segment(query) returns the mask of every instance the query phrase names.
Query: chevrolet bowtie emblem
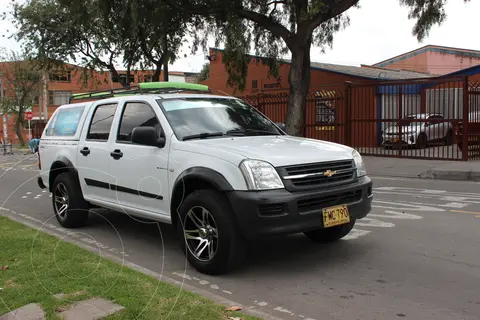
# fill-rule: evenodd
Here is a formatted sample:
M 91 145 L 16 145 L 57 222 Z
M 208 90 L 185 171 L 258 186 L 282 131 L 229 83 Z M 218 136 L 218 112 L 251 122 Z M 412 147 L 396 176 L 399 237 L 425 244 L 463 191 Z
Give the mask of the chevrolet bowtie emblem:
M 331 177 L 336 174 L 336 171 L 328 170 L 323 172 L 323 176 L 327 177 Z

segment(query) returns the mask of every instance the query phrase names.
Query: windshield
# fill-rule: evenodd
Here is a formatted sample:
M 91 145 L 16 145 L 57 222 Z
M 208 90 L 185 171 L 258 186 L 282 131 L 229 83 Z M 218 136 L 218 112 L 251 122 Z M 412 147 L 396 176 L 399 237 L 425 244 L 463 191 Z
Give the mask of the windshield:
M 187 98 L 156 100 L 163 108 L 167 118 L 178 140 L 185 140 L 192 137 L 196 138 L 219 137 L 233 135 L 283 135 L 284 133 L 277 129 L 273 122 L 261 114 L 254 108 L 242 101 L 235 99 L 213 98 Z

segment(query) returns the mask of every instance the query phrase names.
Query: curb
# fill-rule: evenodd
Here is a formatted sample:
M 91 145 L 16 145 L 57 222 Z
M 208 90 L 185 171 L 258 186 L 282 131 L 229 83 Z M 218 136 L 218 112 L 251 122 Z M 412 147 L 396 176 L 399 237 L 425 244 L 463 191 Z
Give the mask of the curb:
M 462 170 L 446 170 L 430 169 L 420 174 L 419 177 L 421 179 L 433 179 L 440 180 L 461 181 L 465 181 L 480 182 L 480 171 L 466 170 L 468 171 Z

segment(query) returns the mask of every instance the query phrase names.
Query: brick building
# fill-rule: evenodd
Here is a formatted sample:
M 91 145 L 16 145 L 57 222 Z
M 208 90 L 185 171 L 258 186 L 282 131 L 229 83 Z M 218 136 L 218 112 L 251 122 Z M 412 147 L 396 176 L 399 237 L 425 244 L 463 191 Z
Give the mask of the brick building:
M 449 81 L 441 79 L 468 76 L 470 82 L 480 81 L 480 60 L 476 60 L 477 54 L 480 59 L 480 52 L 460 49 L 452 53 L 431 45 L 415 51 L 374 65 L 351 66 L 311 62 L 311 76 L 310 93 L 307 100 L 304 135 L 307 137 L 351 144 L 364 147 L 377 147 L 381 141 L 381 133 L 385 128 L 407 114 L 431 112 L 441 112 L 450 120 L 461 120 L 463 105 L 463 80 Z M 291 63 L 287 60 L 280 61 L 278 77 L 269 76 L 269 67 L 262 63 L 262 57 L 250 56 L 245 90 L 241 93 L 236 87 L 227 85 L 228 74 L 222 61 L 223 50 L 212 48 L 209 53 L 210 67 L 209 78 L 201 83 L 207 85 L 217 94 L 242 96 L 257 107 L 273 121 L 285 122 L 288 97 L 288 75 Z M 407 59 L 420 59 L 416 64 Z M 439 67 L 441 63 L 448 64 L 443 69 Z M 443 55 L 441 60 L 437 54 Z
M 373 65 L 375 67 L 381 67 L 390 69 L 407 70 L 429 73 L 435 75 L 444 75 L 453 73 L 461 70 L 480 65 L 480 51 L 465 49 L 440 46 L 431 45 L 427 45 L 417 49 L 385 60 Z
M 37 137 L 41 135 L 47 119 L 51 116 L 58 106 L 68 103 L 69 97 L 74 93 L 78 93 L 95 90 L 107 90 L 113 88 L 122 88 L 121 81 L 126 80 L 127 74 L 126 70 L 118 70 L 119 75 L 118 79 L 109 72 L 95 71 L 89 71 L 83 72 L 82 68 L 71 64 L 66 64 L 60 69 L 49 72 L 45 86 L 42 79 L 38 85 L 38 92 L 33 99 L 33 105 L 31 109 L 34 118 L 31 122 L 32 136 Z M 19 141 L 13 129 L 13 125 L 15 121 L 15 115 L 11 114 L 2 114 L 2 110 L 0 110 L 0 140 L 8 141 L 16 145 Z M 141 82 L 151 82 L 154 70 L 133 70 L 130 74 L 131 85 L 135 85 Z M 188 82 L 193 83 L 197 82 L 197 74 L 171 71 L 169 73 L 169 81 L 176 82 Z M 13 88 L 8 83 L 6 78 L 2 77 L 2 87 L 0 88 L 5 96 L 11 96 Z M 28 141 L 28 128 L 24 128 L 24 140 Z M 1 66 L 3 71 L 8 66 L 8 62 L 3 62 Z M 160 75 L 160 80 L 163 81 L 163 70 Z

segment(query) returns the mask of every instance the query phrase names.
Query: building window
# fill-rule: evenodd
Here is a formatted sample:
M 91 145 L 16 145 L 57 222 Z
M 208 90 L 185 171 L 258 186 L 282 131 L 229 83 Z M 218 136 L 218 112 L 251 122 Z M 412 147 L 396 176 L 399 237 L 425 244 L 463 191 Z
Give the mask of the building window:
M 71 82 L 71 71 L 64 71 L 60 70 L 58 71 L 50 72 L 49 75 L 49 79 L 50 81 L 59 82 Z
M 112 77 L 112 81 L 116 83 L 126 83 L 127 81 L 127 75 L 125 74 L 119 74 L 119 75 L 117 78 L 114 74 Z M 129 83 L 135 83 L 135 78 L 133 74 L 130 74 L 130 79 Z
M 258 87 L 258 80 L 252 80 L 252 89 L 257 89 Z
M 69 102 L 69 98 L 71 97 L 72 93 L 71 91 L 49 91 L 49 105 L 59 106 L 61 105 L 68 104 Z
M 153 82 L 153 76 L 151 75 L 144 75 L 143 78 L 143 82 Z

